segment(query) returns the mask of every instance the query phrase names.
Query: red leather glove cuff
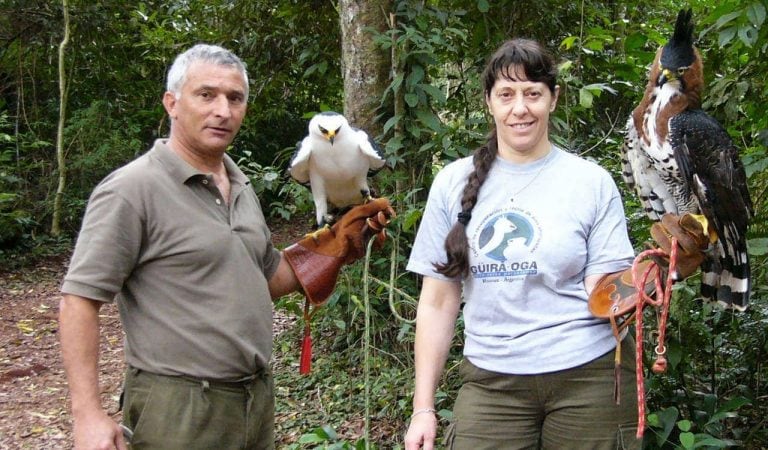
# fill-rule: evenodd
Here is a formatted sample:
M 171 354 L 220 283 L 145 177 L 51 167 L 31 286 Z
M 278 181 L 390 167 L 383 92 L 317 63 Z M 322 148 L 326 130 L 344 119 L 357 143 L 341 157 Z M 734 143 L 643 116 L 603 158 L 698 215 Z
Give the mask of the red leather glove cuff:
M 334 290 L 337 278 L 344 261 L 339 257 L 323 255 L 310 250 L 299 243 L 295 243 L 284 250 L 283 255 L 293 270 L 309 302 L 316 306 L 323 304 Z

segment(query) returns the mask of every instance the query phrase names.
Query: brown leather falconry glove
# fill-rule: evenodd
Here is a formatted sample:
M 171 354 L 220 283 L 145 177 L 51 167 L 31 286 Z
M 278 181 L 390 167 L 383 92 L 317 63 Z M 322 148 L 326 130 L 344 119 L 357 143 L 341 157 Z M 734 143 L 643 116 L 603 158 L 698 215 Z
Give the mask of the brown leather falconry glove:
M 655 262 L 665 271 L 669 265 L 669 259 L 673 237 L 677 239 L 678 247 L 676 263 L 676 272 L 673 276 L 675 281 L 682 281 L 696 271 L 704 259 L 704 251 L 708 248 L 710 241 L 708 234 L 704 230 L 702 223 L 689 213 L 681 216 L 670 214 L 665 214 L 660 222 L 656 222 L 651 226 L 650 233 L 656 244 L 665 253 L 666 257 L 655 258 Z M 631 268 L 605 276 L 597 285 L 591 293 L 589 299 L 589 309 L 594 316 L 602 318 L 617 317 L 632 312 L 635 307 L 638 293 L 633 284 Z M 655 273 L 652 273 L 644 287 L 647 294 L 652 293 L 655 288 L 654 277 Z M 639 263 L 638 273 L 642 274 L 652 262 L 647 260 Z
M 694 273 L 705 259 L 704 252 L 708 249 L 710 242 L 710 237 L 701 222 L 694 215 L 686 214 L 679 216 L 671 214 L 665 214 L 659 222 L 653 224 L 650 230 L 651 235 L 655 242 L 668 256 L 671 252 L 672 238 L 677 238 L 678 250 L 676 264 L 676 273 L 672 275 L 675 281 L 681 281 Z M 668 267 L 669 261 L 667 256 L 663 262 L 662 267 Z
M 284 256 L 292 268 L 309 302 L 317 306 L 325 302 L 334 289 L 338 275 L 342 266 L 354 262 L 365 255 L 367 243 L 372 236 L 377 235 L 377 242 L 381 245 L 386 237 L 385 228 L 396 215 L 387 198 L 379 198 L 354 207 L 341 217 L 330 229 L 322 230 L 304 238 L 283 251 Z

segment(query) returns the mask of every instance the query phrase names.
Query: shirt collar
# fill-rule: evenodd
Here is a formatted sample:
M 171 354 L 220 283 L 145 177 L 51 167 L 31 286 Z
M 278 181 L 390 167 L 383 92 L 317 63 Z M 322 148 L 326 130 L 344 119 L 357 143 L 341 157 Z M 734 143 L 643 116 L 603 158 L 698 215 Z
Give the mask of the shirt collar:
M 169 139 L 157 139 L 153 145 L 152 152 L 163 165 L 173 179 L 182 184 L 193 178 L 205 177 L 207 174 L 200 171 L 192 166 L 172 150 L 167 143 Z M 242 185 L 247 185 L 250 181 L 229 156 L 230 155 L 224 154 L 223 161 L 231 183 Z

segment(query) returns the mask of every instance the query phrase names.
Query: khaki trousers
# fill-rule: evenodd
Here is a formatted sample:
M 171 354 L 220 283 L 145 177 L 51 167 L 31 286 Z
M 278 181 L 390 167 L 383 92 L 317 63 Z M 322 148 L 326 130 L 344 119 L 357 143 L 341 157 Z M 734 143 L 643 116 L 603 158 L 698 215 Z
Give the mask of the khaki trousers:
M 247 379 L 235 382 L 222 382 L 198 380 L 190 378 L 156 375 L 130 367 L 126 373 L 124 390 L 123 423 L 134 432 L 130 449 L 190 450 L 195 449 L 239 450 L 243 449 L 274 450 L 274 404 L 273 379 L 268 370 Z
M 446 443 L 448 448 L 461 450 L 536 449 L 559 450 L 594 450 L 639 449 L 642 442 L 635 437 L 637 425 L 637 400 L 635 380 L 634 345 L 630 337 L 622 343 L 621 403 L 618 407 L 613 400 L 614 380 L 614 351 L 584 365 L 563 371 L 539 375 L 510 375 L 495 373 L 478 368 L 465 359 L 460 368 L 463 384 L 459 391 L 454 410 L 454 422 L 447 434 Z

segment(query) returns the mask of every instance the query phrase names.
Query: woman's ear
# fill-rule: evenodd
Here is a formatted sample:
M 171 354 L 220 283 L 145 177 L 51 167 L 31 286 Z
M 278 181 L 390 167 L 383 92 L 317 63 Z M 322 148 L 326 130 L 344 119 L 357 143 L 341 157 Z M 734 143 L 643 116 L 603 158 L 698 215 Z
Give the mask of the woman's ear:
M 559 85 L 556 85 L 555 88 L 553 97 L 551 103 L 550 108 L 550 112 L 554 112 L 554 111 L 556 107 L 557 103 L 559 97 L 560 89 Z

